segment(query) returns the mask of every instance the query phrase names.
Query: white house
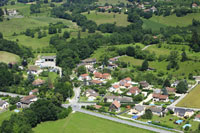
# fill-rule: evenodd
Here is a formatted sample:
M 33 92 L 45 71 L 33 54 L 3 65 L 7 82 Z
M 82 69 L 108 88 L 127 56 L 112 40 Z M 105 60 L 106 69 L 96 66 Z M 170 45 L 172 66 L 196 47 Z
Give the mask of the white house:
M 138 87 L 134 86 L 135 87 L 131 87 L 127 93 L 127 95 L 132 96 L 130 95 L 135 95 L 135 96 L 139 94 L 141 91 Z
M 131 110 L 127 113 L 131 115 L 134 114 L 140 116 L 144 114 L 145 112 L 145 106 L 141 105 L 137 104 L 139 105 L 135 105 L 132 109 L 129 109 Z
M 83 74 L 81 75 L 80 75 L 78 79 L 82 81 L 87 80 L 85 81 L 91 80 L 90 76 L 87 74 Z
M 87 89 L 85 92 L 85 94 L 89 101 L 94 101 L 99 95 L 100 94 L 95 91 L 91 89 Z
M 55 67 L 56 65 L 56 56 L 42 56 L 40 59 L 35 62 L 35 65 L 41 67 L 39 68 L 51 67 Z
M 35 95 L 28 95 L 30 96 L 26 96 L 21 99 L 20 102 L 17 103 L 17 107 L 24 108 L 28 107 L 33 103 L 38 100 L 37 96 Z
M 43 70 L 41 70 L 38 66 L 32 65 L 31 64 L 28 68 L 28 72 L 26 73 L 30 74 L 30 73 L 35 75 L 39 75 Z
M 0 101 L 0 109 L 7 109 L 9 107 L 9 103 L 5 101 L 1 100 Z
M 110 92 L 118 93 L 121 94 L 123 92 L 120 90 L 120 86 L 116 84 L 114 85 L 112 85 L 109 89 Z

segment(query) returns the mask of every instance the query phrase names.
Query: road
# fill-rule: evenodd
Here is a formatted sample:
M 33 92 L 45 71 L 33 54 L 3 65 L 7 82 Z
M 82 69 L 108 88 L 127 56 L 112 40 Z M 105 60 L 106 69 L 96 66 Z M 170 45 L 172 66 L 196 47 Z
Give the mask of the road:
M 142 50 L 146 50 L 146 49 L 151 46 L 153 45 L 149 45 L 145 46 Z
M 3 96 L 9 95 L 7 96 L 15 97 L 19 96 L 20 97 L 24 97 L 24 95 L 21 95 L 12 93 L 4 92 L 0 92 L 0 95 L 5 95 Z
M 148 126 L 136 123 L 135 123 L 128 121 L 117 118 L 116 118 L 109 116 L 98 113 L 93 112 L 81 109 L 73 108 L 74 111 L 76 111 L 87 114 L 101 118 L 109 120 L 123 124 L 125 124 L 131 126 L 140 128 L 148 130 L 155 132 L 162 133 L 172 133 L 172 132 L 160 129 L 153 127 Z

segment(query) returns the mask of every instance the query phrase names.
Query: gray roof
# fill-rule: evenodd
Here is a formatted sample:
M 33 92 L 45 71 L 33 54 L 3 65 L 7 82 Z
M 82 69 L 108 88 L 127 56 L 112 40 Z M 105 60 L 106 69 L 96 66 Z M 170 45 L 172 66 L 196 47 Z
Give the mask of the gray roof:
M 54 56 L 42 56 L 42 59 L 55 59 L 56 58 L 55 54 Z
M 122 102 L 132 102 L 132 98 L 131 97 L 123 96 L 124 97 L 120 96 L 116 96 L 112 95 L 113 96 L 107 96 L 104 98 L 116 100 Z
M 85 93 L 89 93 L 90 95 L 95 97 L 100 96 L 98 95 L 100 94 L 95 91 L 91 89 L 87 89 L 85 92 Z
M 145 109 L 144 106 L 140 105 L 135 105 L 134 109 L 140 112 L 144 110 Z
M 194 111 L 190 109 L 176 108 L 174 109 L 174 113 L 178 113 L 179 116 L 184 116 L 186 112 L 192 112 Z
M 0 100 L 0 106 L 1 106 L 6 103 L 6 101 Z
M 153 106 L 149 108 L 152 112 L 161 113 L 162 111 L 162 107 Z

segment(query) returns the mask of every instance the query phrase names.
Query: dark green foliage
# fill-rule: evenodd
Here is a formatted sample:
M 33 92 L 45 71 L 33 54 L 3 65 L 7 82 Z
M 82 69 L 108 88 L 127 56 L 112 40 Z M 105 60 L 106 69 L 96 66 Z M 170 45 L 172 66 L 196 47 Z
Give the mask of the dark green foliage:
M 171 85 L 170 80 L 168 78 L 164 81 L 163 85 L 163 89 L 165 87 L 170 87 Z
M 142 116 L 143 119 L 152 119 L 153 115 L 151 110 L 150 109 L 146 109 L 148 110 L 145 110 L 145 114 L 143 115 Z
M 63 38 L 67 39 L 70 38 L 70 33 L 66 31 L 63 33 Z
M 141 70 L 144 71 L 148 69 L 149 65 L 147 60 L 144 60 L 143 64 L 142 62 Z
M 0 31 L 0 39 L 3 39 L 3 35 Z
M 79 68 L 78 66 L 77 72 L 78 74 L 76 75 L 80 76 L 81 74 L 85 74 L 86 73 L 86 69 L 85 66 L 80 66 Z
M 36 13 L 40 13 L 40 11 L 41 5 L 39 4 L 31 4 L 30 8 L 31 14 Z
M 168 56 L 169 63 L 167 67 L 168 70 L 172 68 L 174 68 L 178 69 L 179 68 L 178 64 L 179 58 L 178 52 L 176 51 L 171 51 L 169 57 Z
M 182 95 L 182 93 L 186 93 L 188 89 L 188 85 L 186 81 L 182 80 L 184 81 L 180 81 L 176 88 L 177 92 L 177 93 L 181 93 Z
M 185 51 L 182 51 L 184 52 L 180 55 L 182 56 L 181 61 L 183 62 L 187 60 L 188 60 L 188 58 Z
M 11 111 L 17 108 L 17 106 L 16 105 L 12 105 L 10 106 L 9 107 L 10 112 Z

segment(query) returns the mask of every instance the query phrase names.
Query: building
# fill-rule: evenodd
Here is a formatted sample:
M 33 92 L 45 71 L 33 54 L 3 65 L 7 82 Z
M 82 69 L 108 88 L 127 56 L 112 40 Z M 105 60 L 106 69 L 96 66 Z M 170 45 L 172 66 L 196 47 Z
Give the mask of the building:
M 114 64 L 108 64 L 107 68 L 112 70 L 118 67 L 118 65 Z
M 199 121 L 200 123 L 200 114 L 197 114 L 194 119 L 195 121 Z
M 94 78 L 97 79 L 102 79 L 102 75 L 103 77 L 102 73 L 98 72 L 95 72 L 94 74 Z
M 80 61 L 83 63 L 92 64 L 96 64 L 96 59 L 94 58 L 92 59 L 87 59 Z
M 110 92 L 119 93 L 119 94 L 124 93 L 120 90 L 120 86 L 116 84 L 115 85 L 111 85 L 113 86 L 109 88 L 109 90 Z
M 197 8 L 199 6 L 195 3 L 193 3 L 192 6 L 192 8 Z
M 80 75 L 78 79 L 82 81 L 84 81 L 87 80 L 85 81 L 91 80 L 90 76 L 87 74 L 84 74 Z
M 17 107 L 20 108 L 27 108 L 28 107 L 33 103 L 38 100 L 37 96 L 35 95 L 28 95 L 30 96 L 26 96 L 21 99 L 20 102 L 17 103 Z
M 151 110 L 154 115 L 162 115 L 163 114 L 163 110 L 162 107 L 155 106 L 151 106 L 149 109 Z
M 0 110 L 7 109 L 9 107 L 9 103 L 5 101 L 1 100 L 0 101 Z
M 132 109 L 131 108 L 128 114 L 132 115 L 132 114 L 140 116 L 144 114 L 145 112 L 145 106 L 141 105 L 137 104 L 139 105 L 135 105 Z
M 157 11 L 157 9 L 154 5 L 152 8 L 151 6 L 151 10 L 153 13 Z
M 94 80 L 90 81 L 90 84 L 93 85 L 102 85 L 104 83 L 102 81 L 98 80 Z
M 40 86 L 44 84 L 45 82 L 45 80 L 37 79 L 33 81 L 32 84 L 34 86 Z
M 38 89 L 34 89 L 30 91 L 29 94 L 30 95 L 35 95 L 39 94 L 39 90 Z
M 178 85 L 180 81 L 178 80 L 175 81 L 175 82 L 171 84 L 171 87 L 177 87 L 177 85 Z
M 91 89 L 87 89 L 85 92 L 85 94 L 89 101 L 94 101 L 99 95 L 100 94 L 95 91 Z
M 96 109 L 99 109 L 103 106 L 99 105 L 94 105 L 93 107 Z
M 31 74 L 38 75 L 43 71 L 41 70 L 40 69 L 38 66 L 32 65 L 28 67 L 28 72 L 26 73 Z
M 140 87 L 141 85 L 143 89 L 150 89 L 150 84 L 149 83 L 145 81 L 141 81 L 140 83 L 139 81 Z
M 170 94 L 175 94 L 176 93 L 176 89 L 171 87 L 166 87 L 167 93 Z
M 135 96 L 139 94 L 141 91 L 138 87 L 134 86 L 135 87 L 131 87 L 127 93 L 127 95 L 132 96 L 130 95 L 135 95 Z
M 107 102 L 113 102 L 115 100 L 119 101 L 121 103 L 129 103 L 133 102 L 132 98 L 131 97 L 123 96 L 117 96 L 113 95 L 111 96 L 107 96 L 103 99 Z
M 39 68 L 44 68 L 53 67 L 53 69 L 56 65 L 56 56 L 42 56 L 40 59 L 35 62 L 35 65 L 41 67 Z
M 102 76 L 103 79 L 107 80 L 111 80 L 112 79 L 110 74 L 108 73 L 104 73 Z
M 153 101 L 159 101 L 168 102 L 169 101 L 168 96 L 169 95 L 163 95 L 158 93 L 154 93 L 153 96 Z
M 190 109 L 180 108 L 175 108 L 174 111 L 174 115 L 178 116 L 179 117 L 191 117 L 194 113 L 194 111 Z
M 115 101 L 113 101 L 109 108 L 109 111 L 114 111 L 119 112 L 120 110 L 120 105 L 121 107 L 120 101 L 119 103 L 116 99 Z
M 99 7 L 97 8 L 107 10 L 112 9 L 112 6 L 105 6 L 103 7 Z

